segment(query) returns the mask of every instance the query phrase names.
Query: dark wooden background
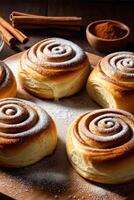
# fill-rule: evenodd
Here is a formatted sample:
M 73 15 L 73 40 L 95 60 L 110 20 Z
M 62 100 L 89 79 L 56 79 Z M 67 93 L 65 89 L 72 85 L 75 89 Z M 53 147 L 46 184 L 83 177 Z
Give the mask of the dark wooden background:
M 83 26 L 86 27 L 86 25 L 92 21 L 100 19 L 112 19 L 119 20 L 129 25 L 131 29 L 131 35 L 130 42 L 127 49 L 133 51 L 134 47 L 133 42 L 134 44 L 134 33 L 133 35 L 134 27 L 134 1 L 130 0 L 125 1 L 115 0 L 114 1 L 110 0 L 97 0 L 99 1 L 93 0 L 37 0 L 25 0 L 21 1 L 17 0 L 2 0 L 0 3 L 0 15 L 9 21 L 9 15 L 13 10 L 31 13 L 43 15 L 56 16 L 71 15 L 82 16 L 83 20 Z M 29 37 L 29 42 L 25 45 L 21 45 L 15 50 L 11 50 L 6 44 L 0 56 L 0 59 L 3 59 L 7 57 L 25 49 L 29 47 L 36 42 L 45 37 L 56 36 L 71 39 L 77 43 L 86 50 L 100 54 L 94 51 L 89 45 L 85 37 L 85 29 L 79 33 L 69 32 L 61 30 L 53 30 L 49 31 L 44 29 L 45 30 L 29 31 L 24 31 Z

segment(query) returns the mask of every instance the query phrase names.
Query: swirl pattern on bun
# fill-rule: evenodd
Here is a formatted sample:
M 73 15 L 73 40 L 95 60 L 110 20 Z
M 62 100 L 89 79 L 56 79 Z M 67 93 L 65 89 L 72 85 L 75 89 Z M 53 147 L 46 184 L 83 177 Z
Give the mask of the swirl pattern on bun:
M 87 179 L 102 183 L 116 184 L 128 181 L 134 179 L 134 168 L 133 170 L 134 158 L 133 154 L 134 150 L 134 116 L 131 114 L 125 111 L 117 109 L 101 109 L 83 114 L 74 121 L 70 128 L 68 132 L 67 141 L 67 151 L 69 159 L 72 164 L 76 170 L 79 174 Z
M 89 64 L 88 59 L 84 51 L 78 46 L 72 42 L 64 39 L 56 38 L 49 38 L 41 41 L 36 44 L 23 54 L 21 59 L 19 76 L 23 87 L 33 94 L 40 97 L 53 99 L 53 98 L 57 99 L 65 96 L 69 96 L 79 91 L 85 83 L 89 73 Z
M 103 107 L 118 108 L 134 113 L 133 100 L 134 102 L 134 53 L 130 52 L 117 52 L 109 55 L 103 58 L 90 75 L 88 79 L 87 86 L 87 90 L 90 96 L 98 103 Z
M 118 84 L 121 86 L 127 87 L 131 89 L 134 89 L 134 53 L 128 52 L 116 52 L 118 53 L 114 53 L 107 56 L 103 59 L 101 60 L 100 65 L 101 70 L 107 77 L 111 78 L 111 82 L 113 78 L 114 81 L 117 81 L 117 85 Z M 127 85 L 124 84 L 127 82 Z
M 55 148 L 57 140 L 56 129 L 54 122 L 46 112 L 41 108 L 35 104 L 28 101 L 23 100 L 15 98 L 8 98 L 0 100 L 0 165 L 7 167 L 20 167 L 29 165 L 34 163 L 46 156 L 52 153 Z

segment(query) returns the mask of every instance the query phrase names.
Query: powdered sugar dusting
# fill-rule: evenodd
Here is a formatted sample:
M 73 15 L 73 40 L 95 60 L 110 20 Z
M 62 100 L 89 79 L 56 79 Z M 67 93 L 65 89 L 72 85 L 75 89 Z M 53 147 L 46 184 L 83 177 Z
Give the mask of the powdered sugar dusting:
M 110 199 L 123 200 L 125 193 L 129 193 L 128 190 L 133 191 L 133 185 L 132 183 L 125 187 L 121 186 L 117 187 L 101 185 L 86 181 L 77 174 L 72 168 L 67 159 L 65 145 L 66 136 L 67 130 L 69 126 L 75 118 L 77 116 L 82 113 L 93 110 L 99 107 L 94 103 L 90 100 L 85 90 L 74 96 L 56 101 L 47 101 L 36 98 L 30 95 L 23 91 L 18 86 L 18 97 L 28 100 L 30 100 L 39 105 L 47 111 L 55 121 L 57 126 L 59 141 L 56 150 L 53 155 L 49 157 L 44 159 L 36 164 L 22 169 L 2 170 L 0 172 L 0 190 L 4 193 L 17 199 L 46 199 L 53 200 L 57 199 L 64 200 L 62 199 L 81 200 L 90 200 L 88 199 L 98 200 L 102 199 L 105 200 Z M 20 55 L 9 58 L 6 62 L 17 77 L 17 67 L 19 64 L 19 59 Z

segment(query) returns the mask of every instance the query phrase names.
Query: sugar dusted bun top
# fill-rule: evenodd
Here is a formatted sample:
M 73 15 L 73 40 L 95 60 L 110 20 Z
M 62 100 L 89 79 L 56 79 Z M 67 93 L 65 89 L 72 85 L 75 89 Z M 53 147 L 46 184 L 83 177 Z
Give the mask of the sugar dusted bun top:
M 109 55 L 103 58 L 99 64 L 99 66 L 102 72 L 110 79 L 114 82 L 116 82 L 118 85 L 130 88 L 130 89 L 134 89 L 134 53 L 130 52 L 118 52 L 110 54 Z M 126 84 L 127 82 L 127 86 Z
M 79 46 L 72 42 L 64 39 L 56 38 L 49 38 L 39 42 L 32 47 L 22 56 L 22 60 L 20 61 L 25 65 L 21 65 L 25 68 L 26 66 L 31 68 L 43 75 L 50 75 L 57 73 L 61 73 L 67 71 L 73 71 L 83 67 L 83 62 L 86 61 L 86 55 L 85 53 Z
M 123 154 L 123 156 L 130 151 L 134 150 L 134 119 L 133 115 L 127 112 L 121 110 L 111 109 L 99 109 L 101 110 L 93 111 L 94 112 L 84 114 L 76 120 L 73 133 L 75 137 L 74 144 L 75 145 L 82 146 L 83 149 L 90 158 L 91 159 L 99 161 L 116 158 L 122 156 Z
M 28 101 L 23 100 L 15 98 L 7 98 L 5 99 L 1 99 L 0 102 L 0 136 L 5 142 L 7 141 L 3 139 L 17 139 L 26 137 L 31 136 L 35 134 L 39 134 L 40 133 L 48 127 L 50 122 L 49 121 L 50 119 L 47 113 L 41 108 L 35 104 Z

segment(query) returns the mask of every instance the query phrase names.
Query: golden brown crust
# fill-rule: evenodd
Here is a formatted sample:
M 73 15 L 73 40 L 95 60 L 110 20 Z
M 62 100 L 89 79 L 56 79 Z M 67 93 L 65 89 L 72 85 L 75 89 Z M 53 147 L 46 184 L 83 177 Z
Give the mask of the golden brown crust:
M 0 100 L 0 165 L 8 167 L 17 167 L 26 166 L 32 164 L 36 162 L 45 156 L 52 153 L 56 145 L 57 140 L 56 129 L 54 122 L 50 117 L 45 111 L 35 104 L 30 102 L 18 99 L 10 98 Z
M 16 95 L 17 89 L 16 82 L 15 78 L 13 74 L 9 68 L 4 62 L 0 61 L 0 99 L 2 98 L 11 97 L 15 97 Z
M 92 72 L 89 77 L 88 80 L 87 85 L 87 89 L 90 96 L 102 106 L 105 107 L 119 108 L 134 113 L 134 109 L 133 105 L 134 99 L 134 54 L 130 52 L 119 52 L 108 55 L 101 60 L 101 61 Z
M 105 183 L 112 183 L 114 184 L 123 182 L 134 179 L 134 171 L 132 167 L 134 163 L 134 158 L 133 154 L 134 150 L 134 116 L 127 112 L 121 110 L 109 109 L 101 109 L 96 111 L 89 113 L 82 114 L 79 118 L 74 121 L 69 130 L 67 138 L 67 152 L 70 160 L 72 164 L 79 173 L 86 178 L 95 181 Z M 124 166 L 120 172 L 120 165 L 122 162 Z M 117 176 L 113 177 L 115 173 Z M 112 173 L 112 170 L 116 170 Z
M 88 59 L 86 55 L 81 48 L 77 46 L 77 45 L 70 41 L 58 38 L 49 38 L 39 42 L 32 47 L 22 55 L 20 63 L 20 69 L 19 76 L 21 83 L 21 85 L 35 95 L 43 97 L 43 93 L 45 98 L 55 98 L 55 94 L 55 90 L 60 91 L 56 98 L 60 98 L 65 96 L 69 96 L 79 91 L 85 83 L 87 79 L 89 72 L 89 63 Z M 66 89 L 66 93 L 64 93 L 65 88 L 63 88 L 70 85 L 71 86 Z M 39 86 L 41 81 L 44 86 Z M 71 93 L 70 91 L 73 86 L 73 90 Z M 31 83 L 30 81 L 31 78 Z

